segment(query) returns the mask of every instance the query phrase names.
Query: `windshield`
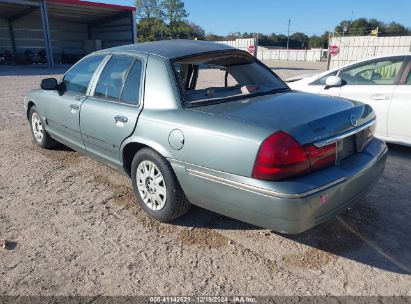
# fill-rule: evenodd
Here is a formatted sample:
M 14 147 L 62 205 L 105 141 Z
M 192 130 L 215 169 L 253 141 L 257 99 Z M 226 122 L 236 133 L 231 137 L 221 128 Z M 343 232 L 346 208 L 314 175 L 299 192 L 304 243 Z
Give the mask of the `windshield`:
M 231 52 L 229 53 L 218 53 L 210 55 L 202 55 L 173 61 L 174 69 L 180 86 L 184 101 L 186 105 L 193 105 L 207 103 L 218 103 L 234 99 L 238 99 L 261 95 L 270 94 L 279 91 L 289 90 L 286 84 L 267 68 L 255 60 L 252 56 L 242 52 Z

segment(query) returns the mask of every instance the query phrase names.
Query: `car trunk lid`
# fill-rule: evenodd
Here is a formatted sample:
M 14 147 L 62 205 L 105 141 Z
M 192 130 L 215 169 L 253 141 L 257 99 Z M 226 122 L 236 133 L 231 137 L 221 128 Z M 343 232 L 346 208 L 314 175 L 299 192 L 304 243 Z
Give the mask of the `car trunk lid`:
M 316 95 L 308 93 L 289 91 L 291 92 L 280 93 L 214 104 L 210 105 L 193 107 L 190 110 L 202 112 L 238 120 L 248 124 L 265 128 L 270 134 L 281 130 L 291 135 L 302 145 L 320 141 L 351 130 L 371 120 L 375 117 L 371 107 L 362 103 L 345 99 L 333 97 Z

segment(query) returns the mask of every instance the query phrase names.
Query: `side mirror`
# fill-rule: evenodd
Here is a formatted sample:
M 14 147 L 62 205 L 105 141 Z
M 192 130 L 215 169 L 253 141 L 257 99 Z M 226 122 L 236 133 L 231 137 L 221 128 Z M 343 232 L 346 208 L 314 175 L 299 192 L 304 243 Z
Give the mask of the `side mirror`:
M 342 79 L 340 77 L 336 76 L 329 76 L 326 80 L 325 86 L 324 89 L 328 89 L 332 87 L 337 87 L 342 85 Z
M 56 79 L 54 78 L 46 78 L 41 81 L 41 85 L 40 85 L 43 90 L 57 90 L 58 88 L 58 83 Z

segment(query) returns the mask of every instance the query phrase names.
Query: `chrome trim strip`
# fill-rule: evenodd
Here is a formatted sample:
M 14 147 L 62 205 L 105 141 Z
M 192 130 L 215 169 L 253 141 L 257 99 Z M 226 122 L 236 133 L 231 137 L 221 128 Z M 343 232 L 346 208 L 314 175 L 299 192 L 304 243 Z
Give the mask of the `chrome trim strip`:
M 336 142 L 341 139 L 348 137 L 357 133 L 375 124 L 376 123 L 376 119 L 374 117 L 374 119 L 365 124 L 362 125 L 356 128 L 351 130 L 323 140 L 313 143 L 314 146 L 319 147 L 327 146 L 328 145 Z
M 285 198 L 292 198 L 290 199 L 302 198 L 316 193 L 326 189 L 343 182 L 347 179 L 341 178 L 334 181 L 325 185 L 316 188 L 306 192 L 293 194 L 294 193 L 283 193 L 250 185 L 238 182 L 224 178 L 202 172 L 192 169 L 186 168 L 190 175 L 205 179 L 242 190 L 270 197 Z

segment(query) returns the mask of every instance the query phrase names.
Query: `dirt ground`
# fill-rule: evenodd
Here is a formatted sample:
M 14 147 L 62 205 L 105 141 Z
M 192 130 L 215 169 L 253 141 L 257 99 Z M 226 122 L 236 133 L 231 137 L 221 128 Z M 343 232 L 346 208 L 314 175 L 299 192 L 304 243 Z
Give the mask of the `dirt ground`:
M 411 295 L 411 149 L 391 145 L 385 173 L 378 183 L 357 206 L 338 217 L 298 236 L 286 236 L 253 226 L 195 207 L 186 215 L 170 224 L 163 224 L 150 219 L 136 204 L 127 178 L 89 158 L 62 146 L 50 151 L 40 149 L 33 143 L 28 124 L 23 113 L 23 96 L 27 90 L 38 87 L 40 80 L 50 74 L 61 74 L 65 69 L 48 70 L 37 68 L 0 67 L 0 239 L 11 241 L 7 249 L 0 249 L 0 295 L 255 295 Z M 268 65 L 284 78 L 299 74 L 314 73 L 325 68 L 322 64 L 307 64 L 287 62 L 269 62 Z

